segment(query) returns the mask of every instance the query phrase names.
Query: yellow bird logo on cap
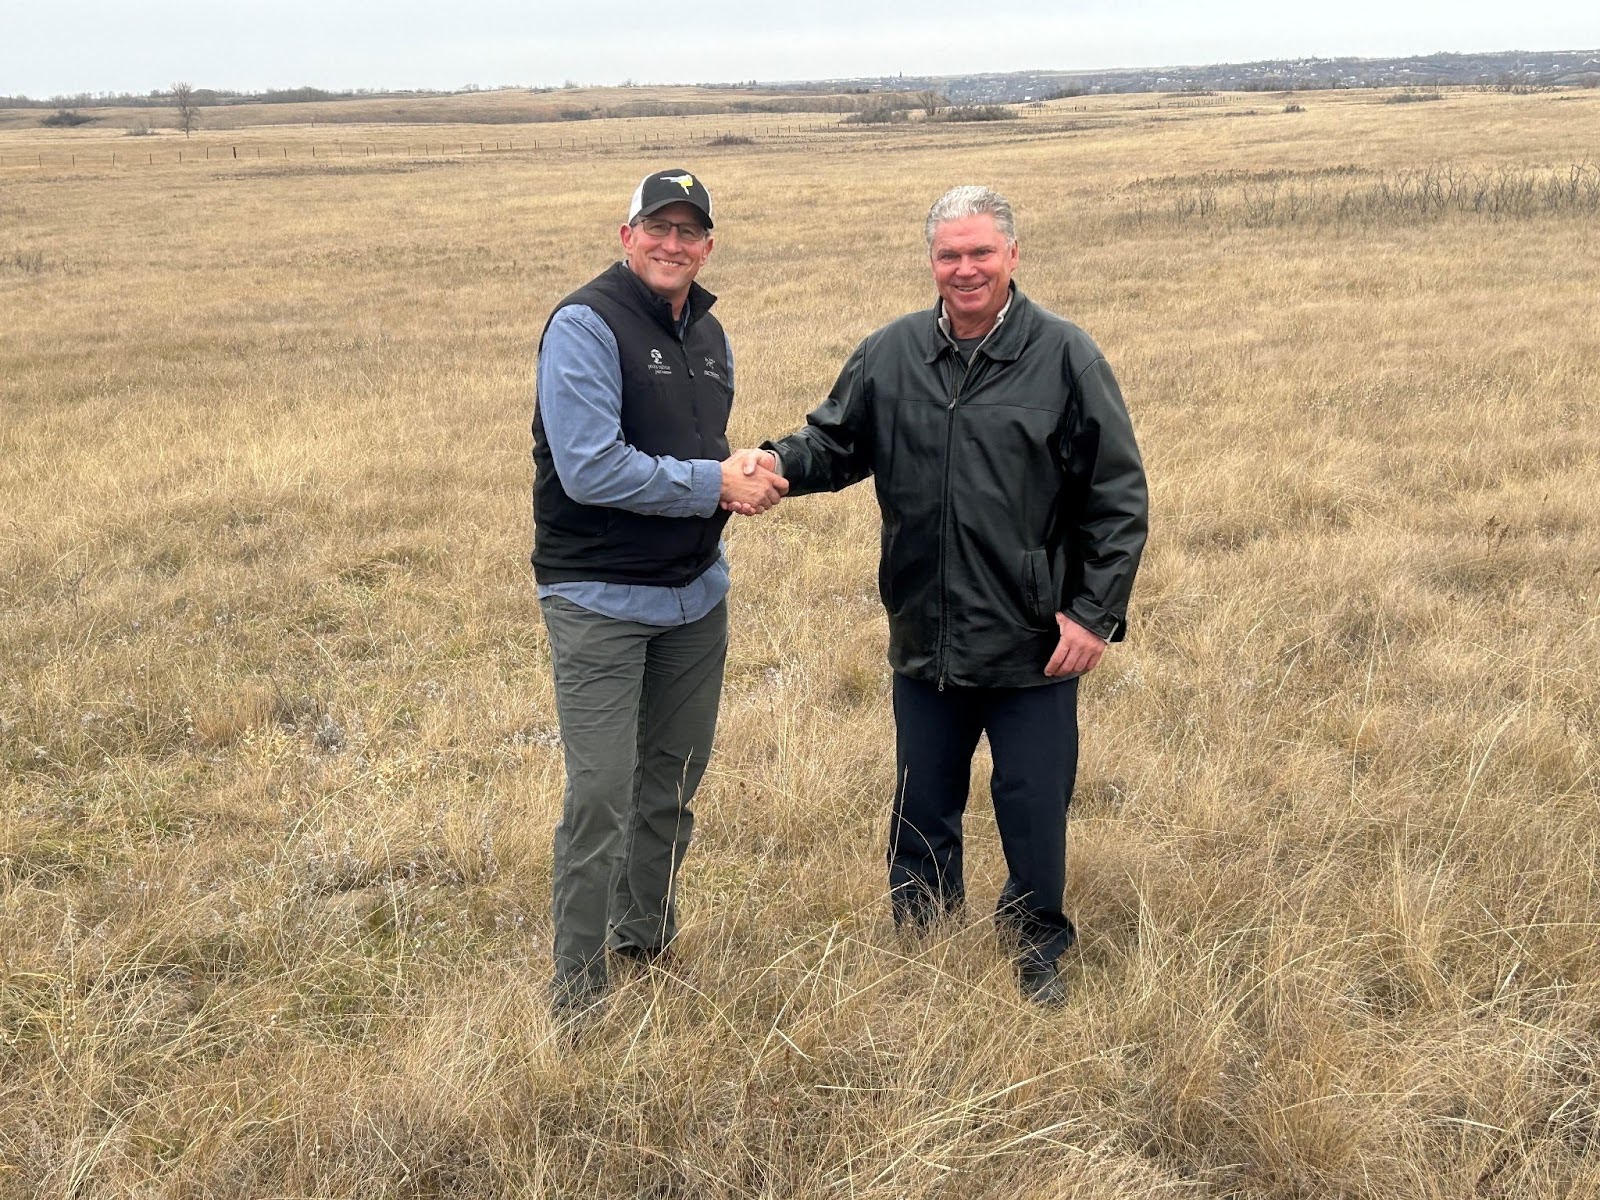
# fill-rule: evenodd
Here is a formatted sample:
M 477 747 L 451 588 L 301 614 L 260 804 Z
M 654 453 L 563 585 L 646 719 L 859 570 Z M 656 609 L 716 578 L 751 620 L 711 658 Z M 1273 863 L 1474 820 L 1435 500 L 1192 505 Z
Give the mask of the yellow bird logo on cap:
M 687 193 L 691 190 L 695 183 L 694 177 L 690 174 L 685 174 L 676 176 L 663 176 L 663 182 L 667 182 L 679 184 Z

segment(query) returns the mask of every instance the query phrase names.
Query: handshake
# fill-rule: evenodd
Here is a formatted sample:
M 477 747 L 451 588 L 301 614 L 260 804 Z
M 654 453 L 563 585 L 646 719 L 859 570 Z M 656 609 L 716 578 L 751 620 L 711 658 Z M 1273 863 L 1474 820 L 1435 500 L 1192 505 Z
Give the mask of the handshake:
M 778 473 L 778 458 L 770 451 L 755 449 L 737 450 L 721 464 L 722 481 L 720 507 L 727 511 L 747 516 L 757 515 L 773 507 L 789 490 L 788 481 Z

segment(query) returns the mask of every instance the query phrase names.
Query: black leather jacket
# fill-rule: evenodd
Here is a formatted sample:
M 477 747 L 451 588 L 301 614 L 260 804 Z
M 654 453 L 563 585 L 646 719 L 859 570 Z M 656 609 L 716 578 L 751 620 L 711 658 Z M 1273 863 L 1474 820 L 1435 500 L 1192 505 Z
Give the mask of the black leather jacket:
M 827 400 L 807 417 L 807 427 L 767 447 L 778 453 L 793 496 L 841 489 L 872 474 L 882 517 L 879 590 L 888 615 L 890 664 L 896 672 L 941 685 L 1011 687 L 1050 684 L 1043 670 L 1058 642 L 1057 610 L 1107 640 L 1120 640 L 1147 528 L 1147 485 L 1128 414 L 1110 367 L 1086 333 L 1014 292 L 1004 318 L 966 365 L 938 326 L 939 307 L 903 317 L 867 337 L 851 355 Z

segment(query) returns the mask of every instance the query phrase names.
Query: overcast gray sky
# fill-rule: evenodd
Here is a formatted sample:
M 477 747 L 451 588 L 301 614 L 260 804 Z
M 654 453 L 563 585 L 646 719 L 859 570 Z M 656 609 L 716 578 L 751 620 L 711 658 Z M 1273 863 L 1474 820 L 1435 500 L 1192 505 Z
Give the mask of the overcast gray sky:
M 450 89 L 469 84 L 652 83 L 801 79 L 872 75 L 1176 65 L 1333 55 L 1381 56 L 1438 51 L 1600 48 L 1600 5 L 1594 0 L 1331 0 L 1308 4 L 1287 0 L 986 0 L 980 4 L 953 0 L 818 0 L 770 6 L 722 0 L 668 6 L 610 0 L 392 0 L 382 3 L 347 0 L 70 0 L 5 0 L 0 15 L 0 93 L 44 97 L 81 92 L 145 92 L 181 79 L 200 87 L 250 90 L 298 86 Z

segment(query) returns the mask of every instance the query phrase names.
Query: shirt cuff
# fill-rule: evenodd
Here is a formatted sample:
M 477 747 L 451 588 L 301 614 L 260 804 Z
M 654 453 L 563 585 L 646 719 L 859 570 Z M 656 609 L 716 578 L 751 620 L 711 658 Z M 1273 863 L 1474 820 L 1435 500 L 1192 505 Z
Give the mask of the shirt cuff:
M 690 459 L 691 480 L 696 516 L 713 516 L 718 510 L 722 489 L 721 464 L 714 460 Z

